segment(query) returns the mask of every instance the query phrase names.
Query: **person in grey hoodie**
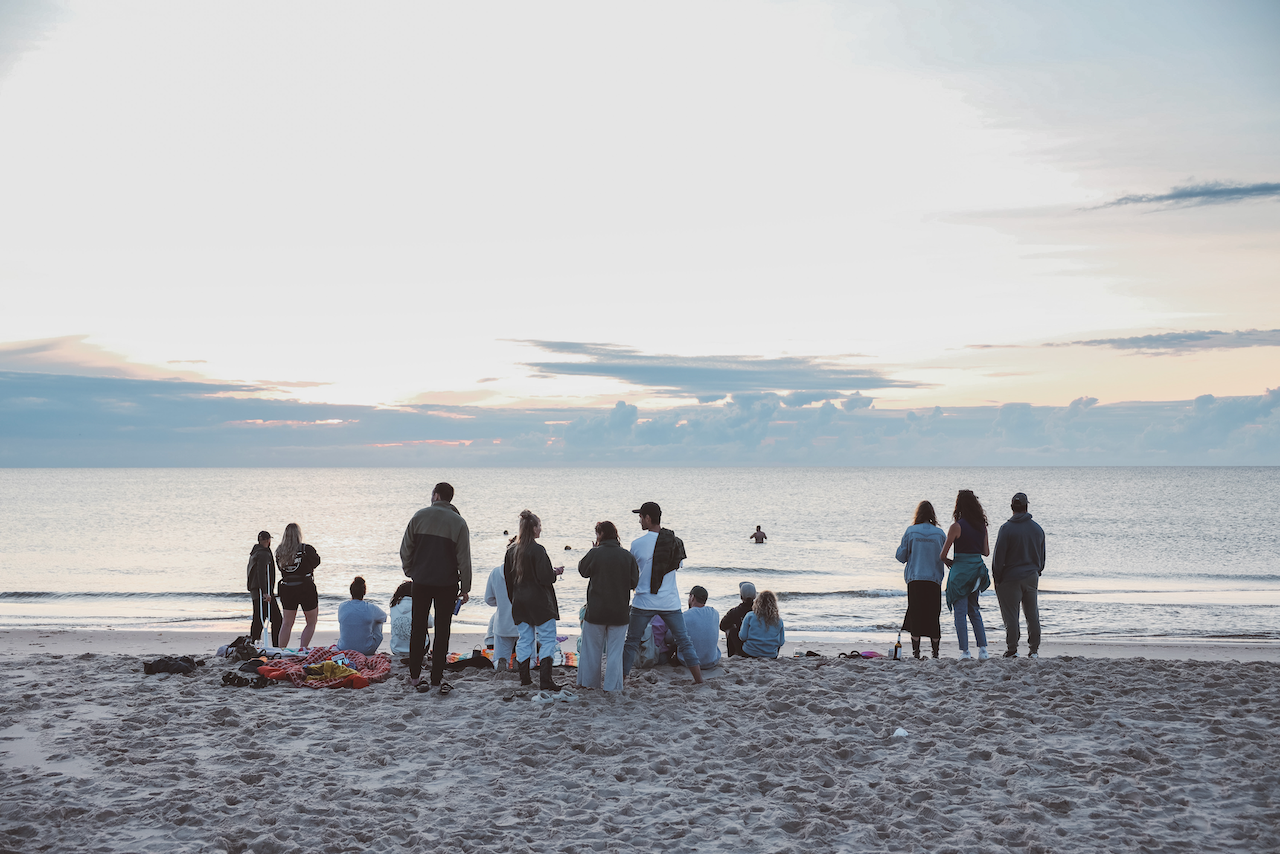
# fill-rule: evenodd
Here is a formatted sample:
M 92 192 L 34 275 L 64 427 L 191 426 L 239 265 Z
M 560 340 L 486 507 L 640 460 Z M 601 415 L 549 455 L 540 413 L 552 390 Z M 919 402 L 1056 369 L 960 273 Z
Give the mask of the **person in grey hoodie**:
M 896 559 L 905 564 L 904 577 L 907 584 L 908 606 L 901 629 L 910 633 L 914 658 L 920 658 L 921 636 L 930 637 L 933 658 L 939 658 L 941 631 L 940 627 L 941 587 L 945 574 L 945 567 L 940 554 L 947 537 L 938 524 L 934 508 L 930 501 L 921 501 L 916 508 L 913 523 L 904 533 L 901 543 L 896 552 Z
M 1028 499 L 1025 493 L 1019 492 L 1012 497 L 1011 508 L 1014 515 L 1000 527 L 992 559 L 992 577 L 1006 630 L 1006 658 L 1016 657 L 1020 638 L 1019 607 L 1026 618 L 1029 657 L 1037 659 L 1041 636 L 1041 628 L 1038 611 L 1038 580 L 1045 567 L 1045 532 L 1028 511 Z

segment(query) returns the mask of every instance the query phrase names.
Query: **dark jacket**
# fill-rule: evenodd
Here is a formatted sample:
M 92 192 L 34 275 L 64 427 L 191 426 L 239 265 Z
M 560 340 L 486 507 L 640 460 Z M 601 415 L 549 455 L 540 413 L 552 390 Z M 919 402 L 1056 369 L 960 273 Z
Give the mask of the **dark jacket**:
M 1045 567 L 1045 534 L 1040 525 L 1034 521 L 1030 513 L 1023 512 L 1014 515 L 1000 527 L 992 558 L 991 568 L 993 581 L 998 587 L 1010 573 L 1017 575 L 1020 569 L 1035 569 L 1037 575 L 1042 574 Z
M 319 555 L 311 545 L 305 543 L 300 545 L 299 549 L 291 563 L 287 565 L 278 565 L 281 576 L 280 584 L 290 586 L 299 585 L 309 582 L 314 584 L 313 571 L 321 562 Z
M 551 620 L 559 620 L 558 604 L 554 588 L 556 576 L 545 548 L 535 541 L 525 551 L 523 558 L 523 573 L 521 581 L 517 584 L 515 575 L 516 563 L 516 545 L 510 546 L 504 558 L 504 575 L 508 594 L 512 607 L 512 618 L 515 623 L 525 623 L 536 626 Z
M 727 612 L 720 622 L 719 628 L 725 633 L 727 650 L 729 655 L 742 655 L 742 643 L 739 637 L 739 630 L 745 615 L 752 610 L 754 599 L 742 601 L 736 606 Z
M 687 556 L 683 542 L 670 529 L 660 528 L 655 544 L 651 570 L 650 589 L 650 594 L 657 594 L 666 574 L 679 569 L 681 563 Z
M 247 590 L 251 592 L 262 591 L 269 592 L 274 589 L 276 568 L 272 550 L 257 542 L 252 548 L 247 567 Z
M 462 593 L 469 593 L 472 585 L 472 570 L 468 526 L 454 506 L 446 501 L 436 501 L 413 516 L 405 530 L 400 551 L 403 573 L 415 583 L 439 587 L 455 587 Z
M 628 625 L 630 615 L 630 591 L 636 588 L 639 578 L 639 569 L 636 559 L 628 550 L 621 547 L 619 539 L 603 540 L 600 545 L 592 548 L 579 562 L 578 569 L 581 576 L 590 579 L 586 595 L 586 608 L 585 621 L 598 625 L 615 626 Z

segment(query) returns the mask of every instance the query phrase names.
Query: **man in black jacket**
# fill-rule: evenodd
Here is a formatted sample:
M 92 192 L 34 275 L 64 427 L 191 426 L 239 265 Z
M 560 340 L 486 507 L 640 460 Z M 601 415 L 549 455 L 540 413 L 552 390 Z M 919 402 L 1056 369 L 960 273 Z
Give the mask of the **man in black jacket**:
M 750 582 L 740 582 L 740 589 L 741 602 L 729 611 L 720 621 L 719 628 L 725 633 L 728 656 L 743 656 L 742 643 L 739 638 L 738 633 L 745 615 L 752 610 L 756 593 L 755 585 Z
M 992 558 L 991 573 L 1006 630 L 1007 650 L 1003 657 L 1016 657 L 1020 637 L 1019 620 L 1019 607 L 1026 616 L 1029 653 L 1030 658 L 1038 658 L 1041 632 L 1038 610 L 1038 580 L 1045 567 L 1045 534 L 1040 525 L 1033 520 L 1028 510 L 1028 499 L 1025 493 L 1019 492 L 1014 495 L 1011 502 L 1012 517 L 1000 527 Z
M 247 567 L 247 588 L 253 599 L 253 615 L 250 633 L 251 640 L 256 644 L 260 642 L 265 622 L 270 621 L 272 646 L 278 646 L 281 623 L 281 614 L 278 602 L 274 594 L 276 567 L 271 548 L 272 537 L 268 531 L 260 531 L 257 544 L 252 548 Z

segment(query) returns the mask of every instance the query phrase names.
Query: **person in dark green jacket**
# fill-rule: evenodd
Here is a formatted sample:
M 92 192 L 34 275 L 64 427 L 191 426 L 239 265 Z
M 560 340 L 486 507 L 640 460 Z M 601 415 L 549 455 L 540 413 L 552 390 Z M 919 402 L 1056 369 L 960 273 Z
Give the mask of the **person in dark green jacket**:
M 580 560 L 578 567 L 580 575 L 589 579 L 586 597 L 586 613 L 582 626 L 582 651 L 578 668 L 578 685 L 585 688 L 602 688 L 606 691 L 621 691 L 623 687 L 623 651 L 630 614 L 631 591 L 635 589 L 639 579 L 638 563 L 630 551 L 621 547 L 617 527 L 610 521 L 602 521 L 595 526 L 596 537 L 593 548 Z M 604 663 L 603 683 L 601 677 L 602 659 Z
M 542 530 L 540 519 L 527 509 L 520 513 L 518 541 L 508 549 L 504 558 L 504 575 L 518 634 L 516 657 L 522 685 L 531 685 L 530 667 L 536 640 L 540 674 L 540 690 L 559 691 L 561 687 L 552 680 L 553 657 L 557 649 L 556 624 L 559 614 L 554 585 L 564 570 L 563 566 L 553 568 L 544 547 L 536 541 Z

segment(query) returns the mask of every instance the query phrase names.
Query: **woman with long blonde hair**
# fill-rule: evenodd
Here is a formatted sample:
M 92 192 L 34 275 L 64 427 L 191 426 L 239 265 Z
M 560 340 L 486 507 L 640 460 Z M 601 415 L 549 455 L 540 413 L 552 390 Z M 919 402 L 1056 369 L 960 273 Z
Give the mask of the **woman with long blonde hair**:
M 746 657 L 776 659 L 785 641 L 785 626 L 780 616 L 777 597 L 772 591 L 764 590 L 756 597 L 751 610 L 744 617 L 739 636 L 743 644 L 743 653 Z
M 513 620 L 516 624 L 518 636 L 515 652 L 522 685 L 532 685 L 530 667 L 536 644 L 540 663 L 540 690 L 557 692 L 562 688 L 552 680 L 551 672 L 554 654 L 557 648 L 556 625 L 559 615 L 554 585 L 564 570 L 563 566 L 554 568 L 544 547 L 536 542 L 542 531 L 540 518 L 527 509 L 520 513 L 518 537 L 515 543 L 509 547 L 504 558 L 504 574 Z
M 277 565 L 281 574 L 278 590 L 282 613 L 279 647 L 287 648 L 298 608 L 303 609 L 306 625 L 300 637 L 300 648 L 307 648 L 314 634 L 318 620 L 318 594 L 313 575 L 314 569 L 322 562 L 315 549 L 304 542 L 300 526 L 296 523 L 290 523 L 286 527 L 275 553 Z

